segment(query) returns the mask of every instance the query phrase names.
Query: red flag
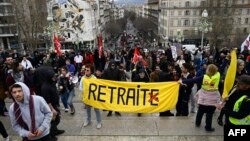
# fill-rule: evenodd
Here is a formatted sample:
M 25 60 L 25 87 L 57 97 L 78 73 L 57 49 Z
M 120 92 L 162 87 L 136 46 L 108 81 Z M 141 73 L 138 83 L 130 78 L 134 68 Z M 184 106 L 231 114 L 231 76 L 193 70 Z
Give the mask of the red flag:
M 61 56 L 62 54 L 61 49 L 61 45 L 59 40 L 54 34 L 54 39 L 55 49 L 58 55 Z
M 140 52 L 138 48 L 135 48 L 134 52 L 134 56 L 132 60 L 132 63 L 136 64 L 138 61 L 141 61 L 144 66 L 147 66 L 148 64 L 143 58 L 140 54 Z
M 103 53 L 103 45 L 101 33 L 98 37 L 98 51 L 99 57 L 100 59 Z
M 138 48 L 135 48 L 134 51 L 134 55 L 132 61 L 132 63 L 136 64 L 139 60 L 140 56 L 141 56 L 139 51 Z

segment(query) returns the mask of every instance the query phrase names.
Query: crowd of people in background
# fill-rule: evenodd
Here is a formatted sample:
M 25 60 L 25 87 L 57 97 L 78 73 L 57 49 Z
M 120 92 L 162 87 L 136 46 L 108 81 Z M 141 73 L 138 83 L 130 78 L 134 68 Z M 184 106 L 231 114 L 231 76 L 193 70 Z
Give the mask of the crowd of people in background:
M 90 78 L 90 77 L 118 81 L 147 82 L 156 82 L 177 81 L 181 79 L 184 84 L 180 86 L 178 101 L 176 107 L 176 114 L 171 111 L 166 111 L 159 114 L 161 116 L 188 116 L 190 112 L 195 113 L 197 108 L 198 110 L 195 125 L 199 126 L 204 113 L 208 114 L 206 117 L 206 131 L 215 131 L 212 127 L 212 117 L 216 108 L 213 103 L 205 103 L 199 99 L 203 95 L 209 93 L 216 93 L 216 100 L 220 101 L 223 89 L 223 85 L 227 69 L 230 63 L 230 50 L 226 48 L 216 50 L 213 54 L 198 47 L 191 51 L 183 48 L 177 58 L 173 58 L 171 48 L 166 48 L 163 50 L 148 50 L 137 46 L 133 47 L 116 48 L 116 50 L 110 50 L 105 48 L 103 54 L 99 57 L 98 49 L 90 50 L 64 52 L 60 57 L 55 53 L 44 53 L 36 51 L 30 54 L 22 55 L 15 51 L 9 51 L 1 50 L 0 67 L 0 85 L 1 89 L 0 94 L 0 113 L 3 117 L 8 115 L 8 109 L 5 104 L 6 97 L 14 97 L 14 110 L 11 106 L 10 112 L 15 110 L 15 105 L 19 104 L 12 92 L 21 87 L 28 86 L 30 95 L 38 95 L 44 98 L 51 112 L 52 116 L 47 118 L 52 118 L 51 123 L 50 134 L 52 141 L 57 140 L 56 136 L 65 132 L 56 128 L 60 121 L 60 111 L 70 112 L 72 116 L 76 113 L 72 100 L 75 94 L 75 87 L 77 84 L 72 83 L 72 78 L 76 76 L 81 80 Z M 242 52 L 237 51 L 237 65 L 236 80 L 235 85 L 239 77 L 243 75 L 249 76 L 250 71 L 250 53 L 246 50 Z M 215 75 L 217 87 L 212 91 L 203 85 L 202 80 L 206 79 Z M 17 131 L 20 136 L 35 139 L 46 137 L 45 132 L 36 134 L 21 133 Z M 90 113 L 91 109 L 90 105 L 85 105 L 87 117 L 84 123 L 84 127 L 89 125 L 91 121 Z M 102 126 L 100 111 L 99 109 L 94 109 L 97 117 L 97 127 L 99 130 Z M 137 47 L 141 55 L 137 63 L 133 63 L 134 51 Z M 229 113 L 238 97 L 227 108 L 223 108 L 223 113 Z M 8 136 L 1 122 L 0 126 L 2 135 L 6 139 Z M 250 85 L 248 77 L 239 81 L 249 86 Z M 188 80 L 200 78 L 201 83 L 196 81 L 188 84 Z M 198 105 L 195 104 L 195 93 L 199 93 Z M 224 124 L 221 115 L 217 120 L 220 125 Z M 10 113 L 11 120 L 15 121 L 16 116 Z M 117 116 L 123 116 L 119 111 L 114 111 Z M 11 125 L 17 130 L 17 122 Z M 112 116 L 112 111 L 108 111 L 107 116 Z M 82 85 L 80 80 L 79 90 L 82 90 Z M 37 132 L 46 131 L 42 129 Z M 25 96 L 28 92 L 23 92 Z M 137 116 L 142 116 L 139 112 Z M 11 92 L 8 91 L 11 86 Z M 34 96 L 34 101 L 37 99 Z M 62 104 L 60 107 L 60 100 Z

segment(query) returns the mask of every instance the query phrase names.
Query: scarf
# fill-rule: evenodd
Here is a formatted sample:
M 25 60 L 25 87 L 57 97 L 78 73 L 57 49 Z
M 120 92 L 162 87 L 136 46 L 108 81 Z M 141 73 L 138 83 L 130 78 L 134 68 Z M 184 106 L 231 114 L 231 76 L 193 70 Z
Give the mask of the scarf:
M 16 120 L 19 125 L 23 128 L 29 131 L 28 125 L 25 123 L 22 117 L 21 112 L 19 105 L 15 102 L 14 105 L 14 111 Z M 29 103 L 30 114 L 31 120 L 31 132 L 34 133 L 35 131 L 35 117 L 34 102 L 33 98 L 30 94 Z M 23 137 L 23 141 L 28 141 L 28 138 L 27 137 Z
M 16 83 L 17 82 L 24 82 L 24 76 L 23 72 L 20 72 L 16 73 L 15 74 L 13 73 L 12 75 Z

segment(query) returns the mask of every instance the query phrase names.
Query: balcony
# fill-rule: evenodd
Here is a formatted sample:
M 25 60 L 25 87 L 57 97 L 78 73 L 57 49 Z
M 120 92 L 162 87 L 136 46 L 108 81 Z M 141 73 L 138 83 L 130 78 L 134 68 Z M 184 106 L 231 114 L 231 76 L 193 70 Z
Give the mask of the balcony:
M 8 12 L 0 12 L 0 16 L 14 16 L 14 13 L 10 11 Z
M 15 26 L 15 24 L 11 24 L 1 23 L 0 21 L 0 27 L 6 27 Z
M 15 33 L 6 33 L 2 32 L 4 33 L 0 32 L 0 37 L 11 37 L 18 36 L 18 34 L 17 33 L 13 34 Z
M 11 5 L 11 0 L 0 0 L 0 5 Z

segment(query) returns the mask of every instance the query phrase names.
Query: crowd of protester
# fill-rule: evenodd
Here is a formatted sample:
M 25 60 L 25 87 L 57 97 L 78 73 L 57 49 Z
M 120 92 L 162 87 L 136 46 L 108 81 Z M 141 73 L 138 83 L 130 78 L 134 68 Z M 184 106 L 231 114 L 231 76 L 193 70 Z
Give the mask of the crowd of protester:
M 177 58 L 173 58 L 171 49 L 168 48 L 162 51 L 154 50 L 149 50 L 137 47 L 126 47 L 113 50 L 105 49 L 100 58 L 98 49 L 92 50 L 64 52 L 60 57 L 55 53 L 51 53 L 47 54 L 35 51 L 31 54 L 23 55 L 19 54 L 15 51 L 9 51 L 1 50 L 0 67 L 0 85 L 1 89 L 0 94 L 0 114 L 7 117 L 8 109 L 5 105 L 5 100 L 8 96 L 13 98 L 15 104 L 10 111 L 15 110 L 15 105 L 19 104 L 11 92 L 19 88 L 28 87 L 31 92 L 22 92 L 26 95 L 38 95 L 44 98 L 51 112 L 52 116 L 47 115 L 51 120 L 50 136 L 52 140 L 57 140 L 56 136 L 65 132 L 56 128 L 60 121 L 60 111 L 70 112 L 72 116 L 76 113 L 72 100 L 75 94 L 75 85 L 71 80 L 76 76 L 80 79 L 80 84 L 79 88 L 81 91 L 83 86 L 81 79 L 98 78 L 117 81 L 148 82 L 161 82 L 182 80 L 178 100 L 176 107 L 176 114 L 171 111 L 166 111 L 159 114 L 161 116 L 188 116 L 190 112 L 195 113 L 197 108 L 196 126 L 200 126 L 201 119 L 204 113 L 208 114 L 206 117 L 206 131 L 215 131 L 212 127 L 212 120 L 213 114 L 216 108 L 213 103 L 205 103 L 199 99 L 203 95 L 209 93 L 216 93 L 216 102 L 221 100 L 221 96 L 223 89 L 223 85 L 227 69 L 230 63 L 230 50 L 226 48 L 218 49 L 211 53 L 198 47 L 191 51 L 183 48 Z M 250 71 L 250 56 L 248 51 L 241 52 L 237 51 L 237 66 L 236 79 L 243 75 L 249 75 Z M 206 75 L 211 76 L 217 75 L 216 85 L 218 85 L 218 89 L 216 88 L 216 92 L 204 87 L 202 80 L 206 79 Z M 90 114 L 91 106 L 85 105 L 87 116 L 84 127 L 90 125 L 91 119 Z M 95 109 L 97 120 L 97 128 L 100 129 L 102 127 L 100 109 Z M 20 136 L 35 139 L 40 138 L 35 134 L 30 134 L 17 131 Z M 139 59 L 136 63 L 133 60 L 135 49 L 139 49 L 140 55 Z M 4 127 L 1 122 L 0 126 L 2 135 L 6 139 L 8 136 L 4 129 Z M 199 96 L 198 101 L 198 105 L 195 104 L 195 96 L 196 92 Z M 218 124 L 223 125 L 222 115 L 218 119 Z M 9 114 L 14 122 L 17 115 Z M 44 132 L 37 134 L 41 137 L 47 137 Z M 250 86 L 249 80 L 240 80 Z M 11 125 L 18 131 L 16 122 Z M 118 111 L 114 111 L 117 116 L 123 116 Z M 229 109 L 223 108 L 224 113 L 229 113 Z M 112 116 L 112 111 L 108 111 L 107 116 Z M 142 116 L 139 112 L 137 116 Z M 44 128 L 39 131 L 45 131 Z M 8 91 L 11 86 L 11 91 Z M 27 120 L 32 122 L 32 119 Z M 60 100 L 62 104 L 60 107 Z

